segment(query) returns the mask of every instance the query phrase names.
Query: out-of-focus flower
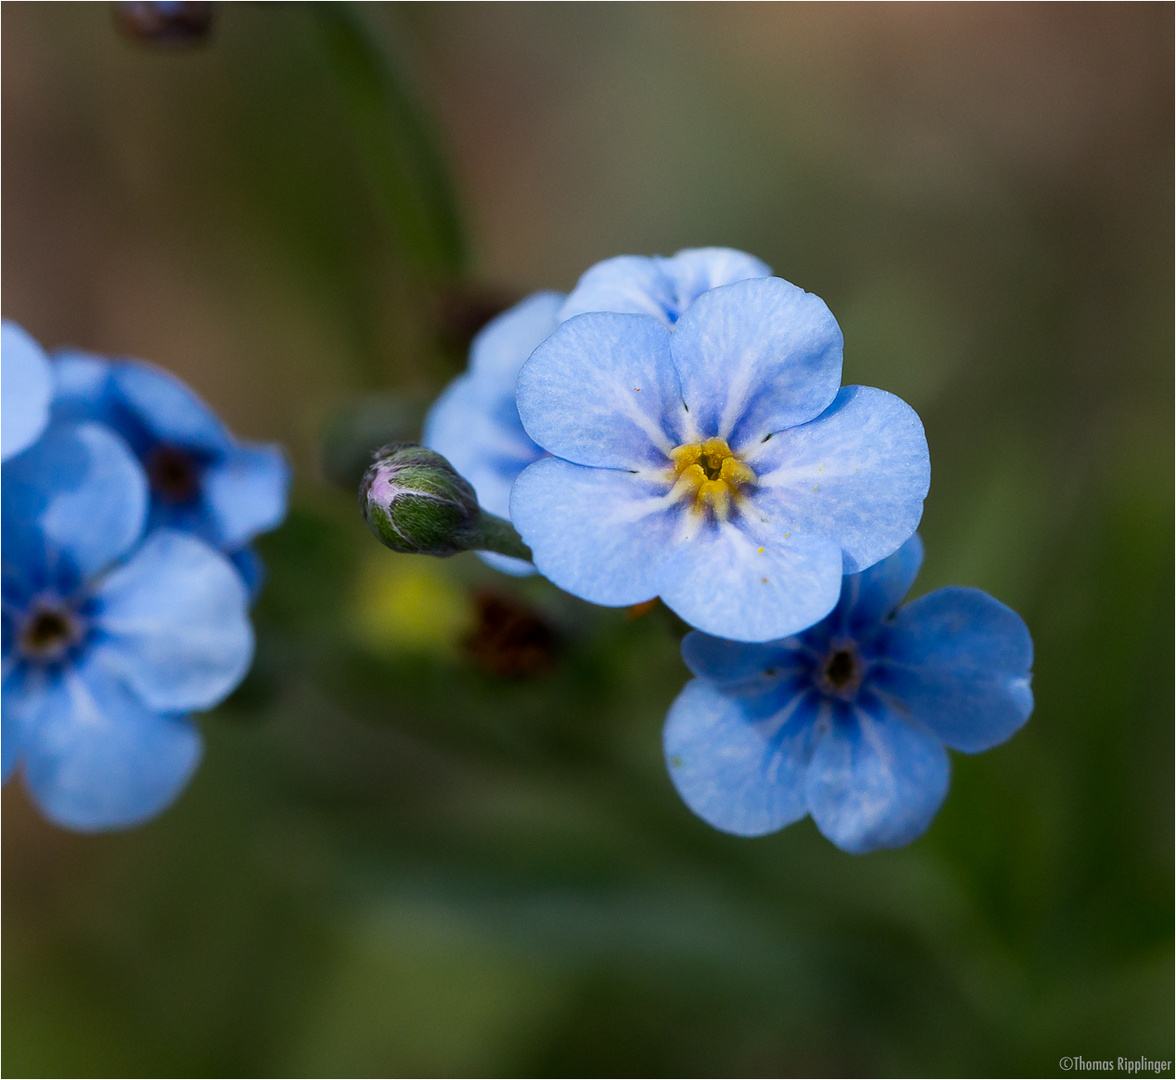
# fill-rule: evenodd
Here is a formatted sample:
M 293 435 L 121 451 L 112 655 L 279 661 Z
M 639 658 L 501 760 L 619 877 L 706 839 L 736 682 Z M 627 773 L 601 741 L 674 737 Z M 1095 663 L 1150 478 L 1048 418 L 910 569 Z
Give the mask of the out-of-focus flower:
M 473 340 L 468 371 L 451 382 L 433 405 L 424 423 L 423 444 L 445 457 L 472 486 L 483 509 L 502 518 L 508 518 L 511 485 L 525 467 L 543 456 L 543 452 L 525 433 L 515 403 L 515 385 L 519 370 L 530 352 L 559 326 L 558 311 L 565 297 L 555 292 L 538 292 L 491 321 Z M 534 573 L 531 563 L 490 552 L 479 552 L 482 558 L 500 571 L 516 575 Z
M 112 4 L 117 27 L 126 38 L 139 44 L 175 48 L 203 44 L 210 36 L 215 8 L 215 3 L 192 0 L 126 0 Z
M 7 460 L 30 446 L 40 435 L 48 422 L 50 401 L 53 393 L 53 377 L 48 359 L 38 343 L 16 323 L 6 320 L 0 325 L 0 460 Z
M 884 390 L 840 385 L 842 335 L 823 301 L 778 278 L 757 278 L 709 289 L 690 304 L 671 328 L 655 316 L 595 312 L 573 317 L 535 349 L 517 378 L 517 405 L 524 428 L 536 444 L 553 455 L 528 466 L 513 486 L 510 513 L 540 572 L 571 593 L 604 606 L 633 605 L 657 596 L 694 627 L 734 640 L 767 641 L 807 628 L 830 612 L 839 597 L 842 574 L 860 571 L 894 551 L 917 527 L 930 476 L 927 445 L 920 419 L 908 405 Z
M 164 526 L 192 533 L 229 554 L 252 589 L 257 585 L 261 571 L 260 560 L 246 546 L 258 535 L 278 526 L 286 514 L 290 470 L 280 446 L 242 442 L 232 436 L 218 417 L 187 385 L 170 373 L 140 361 L 113 362 L 86 353 L 67 351 L 55 355 L 56 392 L 51 413 L 53 422 L 70 423 L 96 421 L 108 425 L 126 440 L 147 474 L 150 492 L 148 528 Z
M 682 655 L 695 675 L 672 706 L 665 725 L 664 748 L 671 778 L 688 807 L 715 828 L 747 837 L 771 833 L 811 813 L 820 831 L 839 847 L 854 854 L 907 844 L 927 828 L 946 795 L 949 779 L 948 747 L 972 754 L 1009 739 L 1028 720 L 1033 704 L 1030 682 L 1033 648 L 1028 630 L 1018 614 L 978 589 L 952 587 L 939 589 L 895 610 L 917 575 L 922 559 L 922 543 L 915 535 L 892 556 L 860 574 L 846 576 L 839 605 L 828 618 L 798 636 L 763 644 L 742 644 L 692 632 L 683 640 Z
M 587 310 L 651 314 L 671 326 L 689 303 L 710 288 L 747 278 L 770 275 L 770 269 L 758 259 L 730 248 L 687 249 L 671 257 L 618 256 L 590 267 L 567 297 L 554 292 L 535 293 L 492 321 L 474 338 L 467 372 L 453 381 L 433 406 L 426 420 L 423 443 L 446 457 L 472 484 L 484 510 L 508 518 L 511 485 L 526 466 L 546 455 L 522 427 L 515 401 L 515 388 L 520 369 L 533 350 L 564 321 Z M 534 573 L 532 564 L 493 553 L 479 553 L 488 563 L 511 575 Z
M 188 712 L 213 707 L 235 687 L 250 665 L 253 647 L 246 588 L 226 557 L 193 535 L 164 527 L 145 534 L 149 501 L 143 470 L 121 438 L 98 423 L 52 426 L 32 448 L 4 465 L 2 500 L 3 608 L 2 769 L 5 780 L 19 767 L 33 799 L 49 819 L 70 828 L 89 831 L 129 826 L 150 818 L 170 804 L 186 784 L 201 756 L 201 737 Z

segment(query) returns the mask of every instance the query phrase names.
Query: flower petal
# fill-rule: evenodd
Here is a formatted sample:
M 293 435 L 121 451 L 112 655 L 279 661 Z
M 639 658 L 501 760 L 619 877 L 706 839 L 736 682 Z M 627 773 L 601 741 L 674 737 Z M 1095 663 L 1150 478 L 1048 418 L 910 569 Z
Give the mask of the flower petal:
M 934 591 L 900 609 L 884 633 L 885 660 L 871 669 L 870 682 L 938 735 L 948 746 L 970 753 L 981 752 L 1008 739 L 1026 722 L 1034 705 L 1029 683 L 1034 649 L 1028 629 L 1016 613 L 979 589 L 951 587 Z
M 524 430 L 514 402 L 514 381 L 496 390 L 488 381 L 466 374 L 454 379 L 431 408 L 424 424 L 423 445 L 443 455 L 474 488 L 480 505 L 485 511 L 508 518 L 511 485 L 524 468 L 544 455 L 544 451 L 533 442 Z
M 719 525 L 707 525 L 670 551 L 656 580 L 656 592 L 670 608 L 691 625 L 713 635 L 737 641 L 771 641 L 798 632 L 825 617 L 836 604 L 841 589 L 841 554 L 836 544 L 819 535 L 755 536 L 730 522 Z
M 478 551 L 477 556 L 487 565 L 500 572 L 511 576 L 520 577 L 532 576 L 536 574 L 537 570 L 533 563 L 494 552 Z
M 102 357 L 82 351 L 69 349 L 55 352 L 53 365 L 54 387 L 52 418 L 55 423 L 74 423 L 94 421 L 108 424 L 126 438 L 126 432 L 122 430 L 116 396 L 111 390 L 113 365 Z
M 290 470 L 282 449 L 276 445 L 248 444 L 234 446 L 205 471 L 202 484 L 205 508 L 215 534 L 209 538 L 223 548 L 233 550 L 246 544 L 257 535 L 274 529 L 285 518 L 290 480 Z
M 36 524 L 53 555 L 65 556 L 83 578 L 104 568 L 131 549 L 143 530 L 147 506 L 147 485 L 143 471 L 123 440 L 108 429 L 94 423 L 69 427 L 54 425 L 31 449 L 4 465 L 2 501 L 5 522 L 25 526 Z
M 923 559 L 923 543 L 915 532 L 894 553 L 860 573 L 846 576 L 843 581 L 841 598 L 831 620 L 837 632 L 854 638 L 862 643 L 872 637 L 885 617 L 892 613 L 912 586 L 919 572 Z
M 738 452 L 745 452 L 775 431 L 814 419 L 834 400 L 841 379 L 842 335 L 834 317 L 821 299 L 779 278 L 758 278 L 716 288 L 704 293 L 684 312 L 674 332 L 672 342 L 673 362 L 681 382 L 682 396 L 700 437 L 721 436 Z
M 810 764 L 805 787 L 809 810 L 822 833 L 841 849 L 854 854 L 901 846 L 915 839 L 926 830 L 947 794 L 950 770 L 947 754 L 938 738 L 926 730 L 902 721 L 881 702 L 863 696 L 855 707 L 843 707 L 819 741 Z
M 751 278 L 764 278 L 772 276 L 772 270 L 760 260 L 739 250 L 719 247 L 682 249 L 672 257 L 659 260 L 663 272 L 673 283 L 678 317 L 699 296 L 713 288 Z
M 7 460 L 30 446 L 41 434 L 48 422 L 53 388 L 52 372 L 47 356 L 36 341 L 20 325 L 5 319 L 0 325 L 0 459 Z
M 773 832 L 805 816 L 805 776 L 815 741 L 815 695 L 806 689 L 778 702 L 777 708 L 762 719 L 751 718 L 736 698 L 729 697 L 702 679 L 690 681 L 671 706 L 664 728 L 663 745 L 670 778 L 692 812 L 717 829 L 742 836 L 757 836 Z
M 66 827 L 87 832 L 133 826 L 158 814 L 176 798 L 194 772 L 202 753 L 201 735 L 187 717 L 161 715 L 149 710 L 91 654 L 78 668 L 67 669 L 63 678 L 47 686 L 35 735 L 28 748 L 24 772 L 31 796 L 48 818 Z
M 669 452 L 682 441 L 684 415 L 676 376 L 670 355 L 670 335 L 663 325 L 645 315 L 594 313 L 581 315 L 562 325 L 534 351 L 520 372 L 515 396 L 524 428 L 534 441 L 550 452 L 578 464 L 621 469 L 667 465 Z
M 94 620 L 98 636 L 91 649 L 104 657 L 107 667 L 117 672 L 150 708 L 164 713 L 213 707 L 235 687 L 248 669 L 253 655 L 253 633 L 248 617 L 249 595 L 238 573 L 224 556 L 189 534 L 162 529 L 152 533 L 131 560 L 111 573 L 96 590 L 97 613 Z
M 469 371 L 479 380 L 488 380 L 487 386 L 502 388 L 512 396 L 519 370 L 535 348 L 559 326 L 559 310 L 564 301 L 563 294 L 548 291 L 533 294 L 493 319 L 477 334 L 471 345 Z
M 667 328 L 672 326 L 680 313 L 673 279 L 663 270 L 662 261 L 642 256 L 623 255 L 607 259 L 594 265 L 582 275 L 560 310 L 559 317 L 562 322 L 587 312 L 608 312 L 649 315 L 657 319 Z
M 654 598 L 656 573 L 675 541 L 676 510 L 667 508 L 659 489 L 635 473 L 576 465 L 557 458 L 545 458 L 528 467 L 516 481 L 511 498 L 511 520 L 532 551 L 538 571 L 564 590 L 589 601 L 611 607 L 632 604 Z
M 255 603 L 259 597 L 264 586 L 266 578 L 266 565 L 254 547 L 248 546 L 227 555 L 240 576 L 250 598 L 250 603 Z
M 794 670 L 807 670 L 812 662 L 799 651 L 799 643 L 789 638 L 798 648 L 790 648 L 788 642 L 745 643 L 715 637 L 694 629 L 684 637 L 681 646 L 683 660 L 694 674 L 727 689 L 757 682 L 765 678 L 774 679 L 779 673 Z
M 791 531 L 820 533 L 839 543 L 845 554 L 844 573 L 857 573 L 893 552 L 913 533 L 919 522 L 930 481 L 929 453 L 922 425 L 915 411 L 898 397 L 876 388 L 853 386 L 842 388 L 833 404 L 813 422 L 775 434 L 747 459 L 759 476 L 759 498 Z
M 0 782 L 7 782 L 14 769 L 23 758 L 27 747 L 35 734 L 41 709 L 46 698 L 45 690 L 47 677 L 44 669 L 17 663 L 6 673 L 0 693 Z
M 215 455 L 228 451 L 232 444 L 224 425 L 212 410 L 182 381 L 170 373 L 141 361 L 128 361 L 115 364 L 112 376 L 112 390 L 159 441 Z

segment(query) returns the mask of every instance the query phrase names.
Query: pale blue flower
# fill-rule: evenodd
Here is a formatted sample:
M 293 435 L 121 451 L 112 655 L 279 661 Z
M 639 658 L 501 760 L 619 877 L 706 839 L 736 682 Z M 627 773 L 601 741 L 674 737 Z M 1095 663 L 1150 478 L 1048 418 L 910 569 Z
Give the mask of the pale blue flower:
M 562 588 L 596 604 L 633 605 L 658 596 L 687 622 L 710 633 L 737 640 L 767 641 L 798 631 L 826 616 L 838 599 L 842 574 L 858 572 L 894 551 L 917 528 L 929 483 L 929 456 L 921 422 L 911 408 L 892 394 L 868 387 L 840 387 L 843 337 L 822 300 L 778 278 L 757 278 L 712 288 L 693 300 L 671 328 L 657 316 L 590 312 L 566 321 L 534 351 L 518 376 L 516 399 L 524 430 L 550 456 L 531 464 L 517 479 L 511 497 L 511 520 L 531 549 L 538 570 Z
M 53 425 L 33 447 L 4 465 L 2 490 L 3 622 L 2 728 L 0 734 L 3 778 L 20 769 L 32 799 L 51 820 L 70 828 L 89 831 L 129 826 L 154 816 L 172 802 L 190 778 L 201 756 L 201 737 L 188 713 L 216 705 L 236 686 L 249 667 L 253 648 L 247 592 L 238 573 L 223 555 L 192 534 L 165 527 L 146 533 L 150 499 L 143 470 L 123 440 L 101 424 Z
M 468 371 L 451 382 L 426 416 L 422 443 L 444 457 L 473 487 L 481 508 L 492 514 L 508 519 L 511 484 L 524 468 L 544 455 L 524 431 L 515 403 L 514 392 L 519 369 L 535 347 L 559 326 L 558 311 L 565 297 L 555 292 L 538 292 L 492 320 L 473 340 Z M 534 567 L 528 562 L 489 552 L 479 552 L 480 557 L 499 570 L 517 575 L 534 573 Z
M 468 371 L 453 381 L 434 404 L 426 420 L 423 443 L 447 458 L 473 486 L 483 509 L 508 519 L 511 485 L 526 466 L 546 455 L 524 431 L 515 403 L 515 387 L 519 371 L 531 352 L 566 319 L 588 310 L 651 314 L 670 326 L 696 297 L 717 285 L 770 274 L 770 269 L 757 258 L 729 248 L 686 249 L 671 257 L 620 256 L 596 264 L 584 274 L 568 297 L 552 292 L 535 293 L 488 324 L 473 342 Z M 488 563 L 509 574 L 534 573 L 533 564 L 493 553 L 479 553 Z
M 33 444 L 47 425 L 53 389 L 53 380 L 49 362 L 39 344 L 16 323 L 6 320 L 0 325 L 0 460 L 7 460 Z
M 977 588 L 941 588 L 895 610 L 918 574 L 923 545 L 915 535 L 893 555 L 862 573 L 846 577 L 840 601 L 831 616 L 797 636 L 762 644 L 736 643 L 692 631 L 683 641 L 682 654 L 695 676 L 671 707 L 665 726 L 664 745 L 670 776 L 688 807 L 714 827 L 737 835 L 756 836 L 775 831 L 808 815 L 834 844 L 854 854 L 906 844 L 924 832 L 946 796 L 949 780 L 947 747 L 972 754 L 1006 741 L 1026 722 L 1034 706 L 1030 683 L 1033 649 L 1028 629 L 1016 613 Z
M 229 554 L 251 587 L 257 587 L 261 572 L 260 560 L 247 546 L 257 535 L 274 529 L 285 517 L 291 473 L 280 446 L 236 440 L 216 414 L 182 381 L 170 373 L 140 361 L 111 361 L 86 353 L 65 350 L 56 355 L 54 366 L 56 389 L 52 410 L 53 422 L 99 421 L 121 435 L 141 462 L 149 480 L 148 528 L 163 526 L 190 532 Z

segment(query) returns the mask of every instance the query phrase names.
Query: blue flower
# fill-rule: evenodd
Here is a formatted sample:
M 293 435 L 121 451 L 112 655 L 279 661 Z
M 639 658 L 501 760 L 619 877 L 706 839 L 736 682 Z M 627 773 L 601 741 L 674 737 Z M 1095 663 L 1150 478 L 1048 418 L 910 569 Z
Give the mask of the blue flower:
M 53 388 L 53 378 L 48 360 L 37 342 L 17 324 L 5 319 L 0 326 L 0 460 L 7 460 L 33 444 L 47 425 Z
M 801 630 L 827 615 L 839 598 L 842 574 L 861 571 L 892 552 L 915 531 L 929 484 L 929 457 L 922 425 L 912 409 L 892 394 L 868 387 L 840 387 L 842 335 L 823 301 L 778 278 L 757 278 L 709 289 L 688 305 L 672 328 L 649 314 L 586 313 L 568 320 L 536 349 L 519 374 L 516 396 L 523 427 L 536 444 L 552 455 L 529 466 L 513 485 L 510 515 L 541 573 L 566 590 L 595 603 L 617 607 L 659 597 L 691 625 L 734 640 L 767 641 Z
M 949 779 L 947 747 L 973 754 L 1008 740 L 1027 720 L 1034 705 L 1029 681 L 1033 650 L 1028 628 L 1015 612 L 976 588 L 941 588 L 895 610 L 918 574 L 923 545 L 915 535 L 894 554 L 863 573 L 846 577 L 840 602 L 828 618 L 798 636 L 763 644 L 742 644 L 692 632 L 683 640 L 682 655 L 695 675 L 671 707 L 664 730 L 664 748 L 671 778 L 688 807 L 714 827 L 741 836 L 769 834 L 811 813 L 820 831 L 839 847 L 854 854 L 906 844 L 926 830 L 946 795 Z
M 4 465 L 2 499 L 3 674 L 0 755 L 4 780 L 20 768 L 32 798 L 51 821 L 86 832 L 128 826 L 152 817 L 173 801 L 189 779 L 201 757 L 201 737 L 188 712 L 213 707 L 235 687 L 250 665 L 253 646 L 246 590 L 237 572 L 223 555 L 193 535 L 165 527 L 145 534 L 149 496 L 143 470 L 121 438 L 99 424 L 53 425 L 33 447 Z
M 52 409 L 53 423 L 97 421 L 108 425 L 124 438 L 145 469 L 150 489 L 148 528 L 163 526 L 189 532 L 229 554 L 251 587 L 257 584 L 261 564 L 247 546 L 254 537 L 276 527 L 285 517 L 290 474 L 283 452 L 278 446 L 240 442 L 231 435 L 214 412 L 174 375 L 140 361 L 113 362 L 85 353 L 68 351 L 57 354 L 54 368 L 56 391 Z
M 747 279 L 771 276 L 771 269 L 759 259 L 738 250 L 723 248 L 684 249 L 671 257 L 617 256 L 596 264 L 584 273 L 560 310 L 560 322 L 586 312 L 613 312 L 651 315 L 668 327 L 673 326 L 688 306 L 703 293 L 713 288 Z
M 545 456 L 545 452 L 528 436 L 521 423 L 515 401 L 515 388 L 520 369 L 533 350 L 564 321 L 587 310 L 651 314 L 671 326 L 689 303 L 710 288 L 751 277 L 770 275 L 770 268 L 752 256 L 729 248 L 686 249 L 671 257 L 620 256 L 598 263 L 586 272 L 568 297 L 554 292 L 537 292 L 490 322 L 473 341 L 468 371 L 452 381 L 430 410 L 424 426 L 423 444 L 444 456 L 473 486 L 483 509 L 509 519 L 510 488 L 525 467 Z M 491 565 L 510 574 L 534 573 L 533 564 L 493 553 L 479 553 Z
M 535 347 L 559 326 L 558 311 L 565 297 L 552 291 L 534 294 L 491 321 L 473 340 L 468 371 L 451 382 L 429 411 L 424 427 L 423 444 L 446 458 L 473 487 L 482 510 L 508 519 L 511 484 L 525 467 L 543 456 L 543 452 L 527 435 L 518 416 L 514 392 L 519 369 Z M 499 570 L 516 575 L 534 573 L 531 563 L 494 553 L 480 552 L 480 557 Z

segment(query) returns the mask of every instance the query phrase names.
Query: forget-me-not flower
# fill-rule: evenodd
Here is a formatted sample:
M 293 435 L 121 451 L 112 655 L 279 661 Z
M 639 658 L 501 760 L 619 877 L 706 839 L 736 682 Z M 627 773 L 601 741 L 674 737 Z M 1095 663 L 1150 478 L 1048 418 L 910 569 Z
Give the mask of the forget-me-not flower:
M 34 443 L 48 423 L 50 402 L 53 394 L 53 377 L 48 359 L 37 342 L 18 324 L 5 319 L 0 326 L 0 460 L 8 460 Z
M 280 446 L 236 440 L 216 414 L 184 383 L 170 373 L 140 361 L 115 361 L 76 351 L 56 353 L 54 368 L 56 387 L 51 416 L 53 423 L 95 421 L 106 424 L 123 437 L 142 464 L 150 484 L 148 527 L 165 526 L 191 533 L 229 554 L 251 587 L 257 583 L 261 564 L 247 545 L 258 535 L 274 529 L 285 517 L 290 476 L 289 468 Z
M 939 589 L 895 610 L 919 572 L 922 542 L 914 535 L 893 555 L 860 574 L 847 576 L 839 604 L 827 619 L 793 638 L 761 644 L 736 643 L 692 631 L 683 641 L 682 655 L 695 675 L 671 707 L 664 730 L 664 748 L 671 778 L 690 809 L 716 828 L 746 837 L 771 833 L 811 813 L 820 831 L 839 847 L 854 854 L 907 844 L 926 829 L 946 795 L 949 779 L 948 747 L 973 754 L 1007 741 L 1027 720 L 1033 707 L 1030 679 L 1033 651 L 1029 630 L 1015 612 L 978 589 L 953 587 Z
M 190 533 L 163 526 L 147 533 L 149 498 L 144 471 L 123 440 L 101 424 L 52 425 L 35 445 L 4 465 L 2 494 L 3 622 L 2 728 L 0 735 L 3 779 L 20 769 L 33 800 L 51 821 L 86 831 L 123 827 L 148 819 L 170 804 L 188 781 L 201 756 L 201 736 L 188 713 L 215 705 L 235 687 L 250 666 L 253 644 L 245 585 L 227 557 Z
M 520 472 L 545 453 L 528 437 L 519 418 L 514 393 L 519 370 L 533 349 L 559 326 L 558 311 L 565 297 L 553 291 L 533 294 L 494 319 L 481 330 L 472 343 L 468 371 L 453 380 L 431 408 L 424 424 L 423 444 L 443 456 L 472 485 L 482 510 L 507 519 L 511 486 Z M 531 563 L 492 552 L 479 552 L 480 557 L 499 570 L 516 575 L 534 573 Z
M 592 266 L 567 297 L 555 292 L 537 292 L 490 322 L 472 342 L 468 371 L 452 381 L 432 407 L 426 419 L 422 443 L 444 456 L 473 486 L 483 509 L 509 519 L 510 488 L 523 469 L 546 454 L 524 431 L 515 402 L 515 387 L 520 369 L 533 350 L 565 320 L 585 311 L 613 311 L 651 315 L 671 326 L 689 303 L 710 288 L 747 278 L 771 275 L 770 269 L 758 259 L 730 248 L 686 249 L 671 257 L 618 256 Z M 535 572 L 531 563 L 494 553 L 480 552 L 480 557 L 502 571 L 518 575 Z
M 534 351 L 520 373 L 515 397 L 525 431 L 548 454 L 521 473 L 511 493 L 511 517 L 541 573 L 566 590 L 597 604 L 630 605 L 658 596 L 687 622 L 710 633 L 737 640 L 768 641 L 801 630 L 827 615 L 839 597 L 842 574 L 860 571 L 888 555 L 915 531 L 929 484 L 929 457 L 921 421 L 908 405 L 885 391 L 860 386 L 840 387 L 843 335 L 824 302 L 780 278 L 766 277 L 711 288 L 692 301 L 672 326 L 658 316 L 591 312 L 568 319 Z

